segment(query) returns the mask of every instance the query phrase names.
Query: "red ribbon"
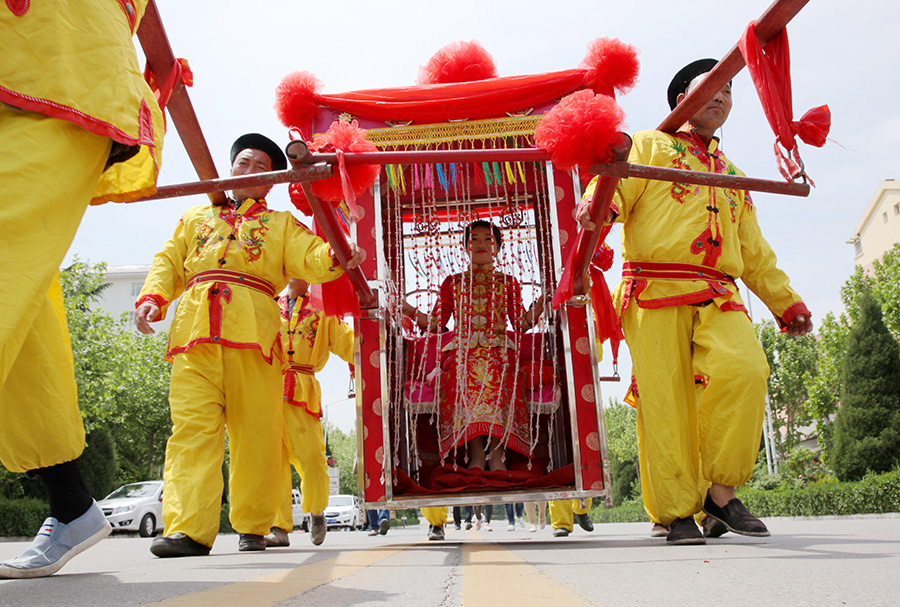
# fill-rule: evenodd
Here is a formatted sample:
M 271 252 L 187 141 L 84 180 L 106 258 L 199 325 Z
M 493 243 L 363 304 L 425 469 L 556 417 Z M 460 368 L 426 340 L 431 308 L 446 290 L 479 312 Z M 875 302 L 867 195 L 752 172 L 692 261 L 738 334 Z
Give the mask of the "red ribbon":
M 801 172 L 802 168 L 795 159 L 799 158 L 795 137 L 799 136 L 801 140 L 810 145 L 822 148 L 827 138 L 831 123 L 830 110 L 826 104 L 807 111 L 798 122 L 793 120 L 792 97 L 790 70 L 790 55 L 787 33 L 784 28 L 763 49 L 755 32 L 755 22 L 751 22 L 742 36 L 739 45 L 768 121 L 776 137 L 776 156 L 779 162 L 779 169 L 786 178 L 792 179 Z M 794 158 L 786 157 L 778 147 L 779 143 Z

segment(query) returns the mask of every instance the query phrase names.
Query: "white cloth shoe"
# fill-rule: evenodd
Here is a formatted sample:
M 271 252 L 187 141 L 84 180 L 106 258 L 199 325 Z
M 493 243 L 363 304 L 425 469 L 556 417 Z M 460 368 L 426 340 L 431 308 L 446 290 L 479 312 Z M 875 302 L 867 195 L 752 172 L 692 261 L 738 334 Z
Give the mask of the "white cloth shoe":
M 72 558 L 106 537 L 112 529 L 95 500 L 91 506 L 83 515 L 67 524 L 61 523 L 54 517 L 48 517 L 30 545 L 22 554 L 12 560 L 0 562 L 0 578 L 32 578 L 49 576 L 57 572 Z

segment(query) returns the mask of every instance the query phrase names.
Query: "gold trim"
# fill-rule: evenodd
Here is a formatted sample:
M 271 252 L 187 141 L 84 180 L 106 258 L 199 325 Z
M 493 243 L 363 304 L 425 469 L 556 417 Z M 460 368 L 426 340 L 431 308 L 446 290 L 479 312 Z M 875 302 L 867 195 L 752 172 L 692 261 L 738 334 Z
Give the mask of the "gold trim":
M 401 126 L 379 129 L 369 129 L 367 138 L 381 148 L 439 144 L 467 141 L 479 141 L 504 137 L 532 136 L 537 125 L 543 116 L 517 116 L 474 121 L 437 123 L 419 125 Z

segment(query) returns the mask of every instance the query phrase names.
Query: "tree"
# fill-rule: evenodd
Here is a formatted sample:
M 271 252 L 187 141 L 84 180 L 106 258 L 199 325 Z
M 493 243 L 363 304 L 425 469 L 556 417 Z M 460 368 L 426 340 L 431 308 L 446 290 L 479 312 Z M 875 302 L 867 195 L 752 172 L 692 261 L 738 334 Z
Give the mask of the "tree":
M 858 319 L 850 333 L 843 368 L 843 384 L 841 406 L 837 413 L 835 423 L 834 448 L 831 465 L 840 480 L 857 480 L 867 472 L 887 472 L 900 462 L 900 346 L 890 333 L 882 319 L 881 309 L 871 293 L 864 290 L 857 303 Z
M 841 289 L 842 299 L 850 317 L 854 323 L 858 318 L 858 305 L 863 291 L 869 291 L 881 308 L 883 316 L 883 321 L 896 339 L 900 339 L 900 243 L 897 243 L 878 260 L 873 261 L 871 273 L 867 273 L 862 266 L 856 266 L 854 273 Z
M 327 426 L 327 448 L 339 467 L 340 493 L 354 495 L 358 493 L 358 486 L 357 477 L 353 471 L 357 451 L 356 430 L 352 430 L 347 434 L 329 422 Z
M 116 457 L 114 445 L 109 432 L 104 428 L 96 428 L 86 436 L 86 447 L 79 460 L 79 466 L 87 486 L 92 496 L 97 500 L 101 500 L 119 486 L 116 482 Z
M 833 417 L 837 410 L 841 395 L 843 363 L 850 331 L 850 321 L 845 313 L 837 317 L 829 311 L 819 324 L 816 337 L 817 363 L 818 372 L 805 380 L 808 397 L 806 404 L 807 410 L 816 423 L 817 439 L 825 463 L 829 463 L 833 445 Z
M 168 407 L 169 364 L 164 361 L 167 342 L 166 335 L 144 336 L 136 334 L 125 315 L 118 319 L 96 308 L 98 298 L 108 284 L 104 282 L 105 263 L 91 265 L 76 258 L 71 266 L 62 270 L 60 275 L 71 338 L 80 407 L 87 432 L 100 428 L 108 430 L 114 444 L 118 464 L 116 480 L 120 484 L 161 477 L 165 444 L 171 429 Z
M 768 381 L 768 390 L 770 405 L 773 412 L 773 427 L 775 431 L 776 445 L 780 459 L 784 460 L 792 450 L 798 446 L 802 439 L 800 428 L 811 423 L 813 418 L 810 410 L 806 405 L 809 396 L 807 386 L 817 374 L 817 358 L 816 341 L 812 336 L 794 337 L 780 331 L 773 321 L 768 320 L 756 325 L 757 333 L 768 361 L 771 371 Z
M 639 458 L 636 431 L 637 412 L 635 408 L 614 399 L 610 399 L 609 406 L 604 409 L 604 424 L 606 429 L 611 481 L 611 495 L 614 505 L 618 506 L 623 502 L 636 497 L 634 489 L 639 479 Z

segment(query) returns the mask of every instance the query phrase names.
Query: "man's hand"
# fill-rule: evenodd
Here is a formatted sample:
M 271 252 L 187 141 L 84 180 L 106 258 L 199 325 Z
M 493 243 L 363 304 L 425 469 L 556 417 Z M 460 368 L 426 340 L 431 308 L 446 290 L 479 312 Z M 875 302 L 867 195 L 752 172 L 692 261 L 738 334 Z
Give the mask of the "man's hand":
M 160 308 L 153 302 L 148 300 L 142 303 L 137 309 L 135 313 L 135 323 L 138 330 L 143 334 L 154 334 L 155 330 L 150 326 L 150 322 L 154 321 L 160 317 Z
M 344 268 L 346 270 L 354 269 L 360 265 L 363 259 L 361 250 L 355 242 L 348 240 L 350 252 L 350 256 L 348 259 L 346 264 L 341 264 Z M 331 250 L 331 258 L 335 261 L 339 263 L 339 260 L 333 248 Z
M 354 241 L 349 241 L 351 255 L 347 262 L 345 269 L 353 269 L 359 266 L 363 260 L 362 251 Z
M 597 227 L 596 223 L 592 219 L 589 212 L 589 205 L 583 202 L 578 205 L 576 216 L 578 222 L 585 230 L 592 231 Z
M 813 324 L 810 318 L 802 314 L 798 314 L 786 328 L 789 335 L 796 336 L 802 336 L 810 333 L 813 329 Z

